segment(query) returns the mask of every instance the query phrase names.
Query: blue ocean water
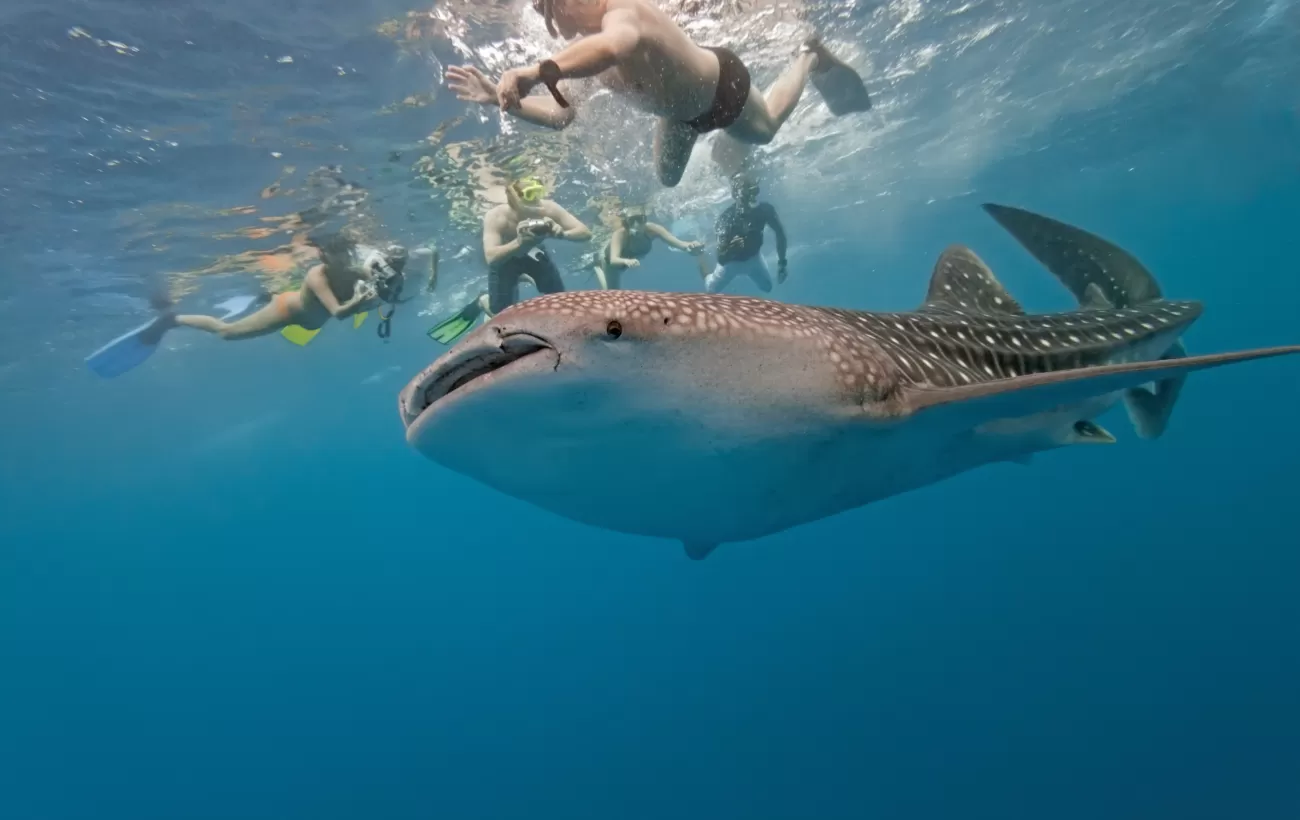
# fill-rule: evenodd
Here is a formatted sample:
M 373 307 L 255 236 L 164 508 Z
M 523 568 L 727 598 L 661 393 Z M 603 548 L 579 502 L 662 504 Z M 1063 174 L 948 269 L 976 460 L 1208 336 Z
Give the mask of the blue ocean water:
M 1121 441 L 982 469 L 927 489 L 690 562 L 675 544 L 588 529 L 504 497 L 426 461 L 404 445 L 395 393 L 440 351 L 413 310 L 397 314 L 391 342 L 332 328 L 305 350 L 272 338 L 237 345 L 177 334 L 145 367 L 108 383 L 84 371 L 85 354 L 148 317 L 147 297 L 159 279 L 241 249 L 220 209 L 302 205 L 257 197 L 285 168 L 339 163 L 378 193 L 391 231 L 407 243 L 472 244 L 406 167 L 426 133 L 466 109 L 448 96 L 381 116 L 381 107 L 430 90 L 456 49 L 440 41 L 413 58 L 376 30 L 409 10 L 396 2 L 191 3 L 153 0 L 10 1 L 0 12 L 0 241 L 6 262 L 0 316 L 0 817 L 33 820 L 84 818 L 926 818 L 1292 818 L 1300 815 L 1300 551 L 1291 525 L 1300 447 L 1292 434 L 1300 372 L 1293 360 L 1258 363 L 1192 376 L 1165 438 L 1139 442 L 1120 411 L 1101 420 Z M 776 146 L 766 188 L 793 236 L 789 302 L 900 310 L 919 303 L 935 256 L 950 242 L 971 244 L 1031 311 L 1068 308 L 1067 294 L 977 207 L 985 200 L 1023 206 L 1082 226 L 1124 245 L 1147 263 L 1170 296 L 1204 300 L 1207 312 L 1186 339 L 1195 353 L 1300 341 L 1295 233 L 1300 205 L 1300 18 L 1290 2 L 845 4 L 845 32 L 875 57 L 873 130 Z M 643 274 L 658 286 L 698 288 L 678 256 L 657 252 Z M 236 276 L 201 279 L 182 304 L 208 306 L 251 285 Z M 495 117 L 463 123 L 460 139 L 503 140 Z M 707 224 L 719 207 L 703 196 L 673 215 Z M 564 169 L 578 204 L 583 168 L 571 154 Z M 450 268 L 447 291 L 476 275 L 469 262 Z M 816 125 L 812 98 L 792 134 Z

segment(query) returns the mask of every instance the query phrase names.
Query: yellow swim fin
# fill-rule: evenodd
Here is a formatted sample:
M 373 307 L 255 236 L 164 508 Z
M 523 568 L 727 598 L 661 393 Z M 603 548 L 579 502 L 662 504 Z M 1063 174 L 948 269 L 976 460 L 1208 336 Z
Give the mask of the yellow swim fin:
M 368 311 L 354 314 L 353 329 L 359 329 L 364 323 L 368 316 Z
M 319 332 L 319 329 L 315 330 L 309 330 L 297 325 L 289 325 L 282 329 L 281 334 L 284 338 L 293 343 L 300 346 L 305 346 L 312 341 Z

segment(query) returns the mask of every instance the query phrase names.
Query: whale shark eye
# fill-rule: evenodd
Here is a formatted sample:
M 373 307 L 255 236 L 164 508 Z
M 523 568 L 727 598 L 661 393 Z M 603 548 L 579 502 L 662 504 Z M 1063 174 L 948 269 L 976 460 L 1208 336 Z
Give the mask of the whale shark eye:
M 607 323 L 606 332 L 609 337 L 613 339 L 617 339 L 621 337 L 623 330 L 621 323 L 616 320 L 611 320 Z

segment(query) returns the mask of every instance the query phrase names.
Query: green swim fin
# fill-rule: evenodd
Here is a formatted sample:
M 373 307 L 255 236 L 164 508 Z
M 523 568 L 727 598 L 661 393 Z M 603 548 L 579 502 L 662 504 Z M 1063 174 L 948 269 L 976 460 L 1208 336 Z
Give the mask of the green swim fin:
M 430 329 L 427 335 L 435 341 L 445 345 L 450 345 L 470 330 L 481 316 L 483 311 L 477 297 L 454 315 Z
M 859 74 L 853 68 L 830 52 L 821 42 L 819 38 L 813 37 L 805 43 L 804 50 L 817 54 L 818 64 L 809 78 L 833 114 L 837 117 L 871 110 L 871 101 L 868 92 Z
M 281 334 L 284 338 L 293 343 L 300 346 L 305 346 L 312 341 L 319 332 L 319 329 L 315 330 L 309 330 L 297 325 L 290 325 L 282 329 Z

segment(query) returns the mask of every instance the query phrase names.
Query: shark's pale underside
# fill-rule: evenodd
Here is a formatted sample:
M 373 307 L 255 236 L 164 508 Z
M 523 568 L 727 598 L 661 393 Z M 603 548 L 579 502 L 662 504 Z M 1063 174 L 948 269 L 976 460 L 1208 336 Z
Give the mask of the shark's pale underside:
M 767 300 L 719 295 L 609 291 L 571 292 L 534 298 L 503 311 L 425 369 L 403 389 L 398 402 L 409 443 L 431 459 L 496 489 L 566 517 L 609 530 L 681 540 L 692 558 L 703 558 L 720 543 L 755 539 L 933 483 L 984 464 L 1025 460 L 1033 453 L 1069 445 L 1115 441 L 1091 420 L 1122 400 L 1142 437 L 1161 435 L 1186 375 L 1194 370 L 1300 352 L 1300 345 L 1189 357 L 1179 339 L 1203 309 L 1198 302 L 1165 300 L 1155 280 L 1137 260 L 1108 241 L 1063 223 L 1015 208 L 987 204 L 984 208 L 1070 289 L 1081 303 L 1075 312 L 1028 316 L 973 251 L 953 245 L 940 256 L 924 304 L 914 312 L 878 313 L 793 305 Z

